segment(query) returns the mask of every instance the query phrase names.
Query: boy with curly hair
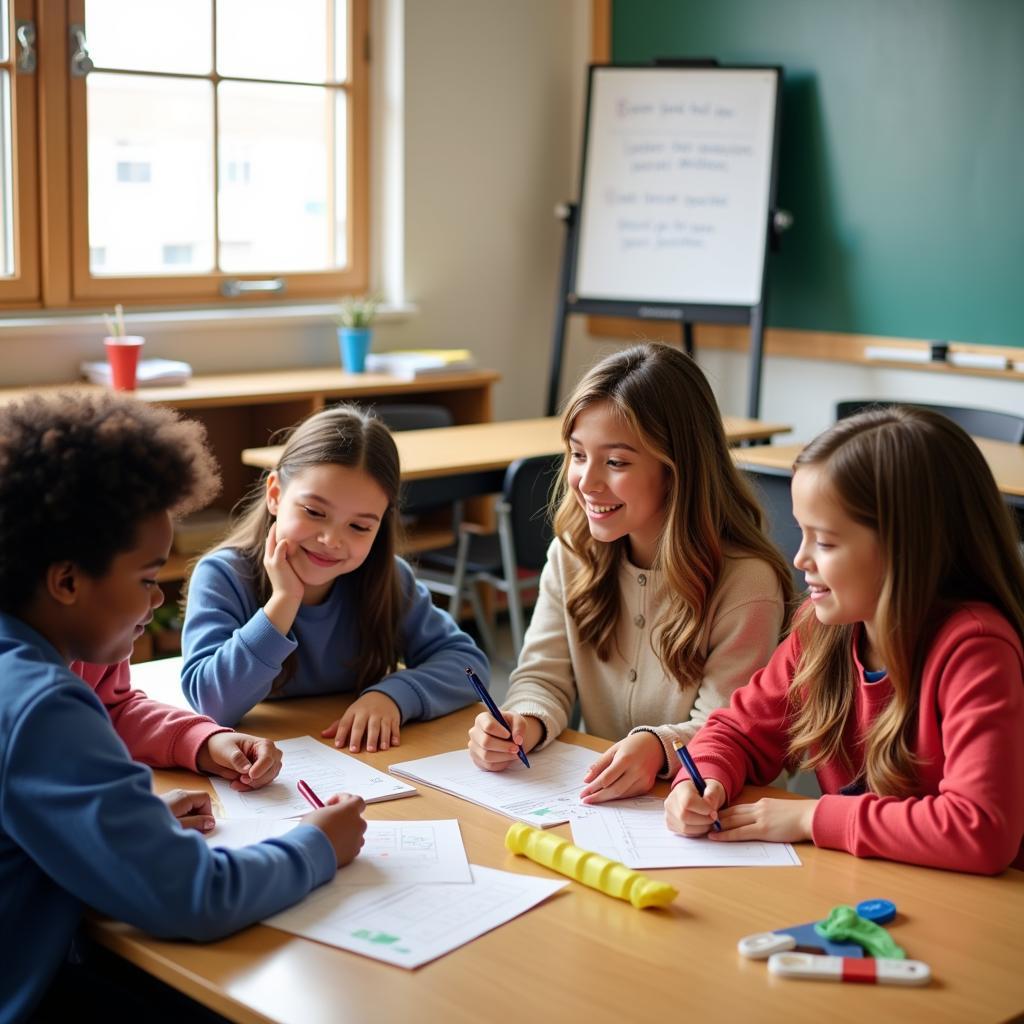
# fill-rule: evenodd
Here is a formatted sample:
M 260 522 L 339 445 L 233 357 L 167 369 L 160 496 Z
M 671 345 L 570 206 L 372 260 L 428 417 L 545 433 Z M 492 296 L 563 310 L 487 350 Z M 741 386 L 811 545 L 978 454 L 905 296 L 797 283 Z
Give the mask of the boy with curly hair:
M 113 394 L 80 392 L 28 399 L 0 408 L 0 918 L 5 926 L 0 937 L 0 1023 L 61 1010 L 59 984 L 46 994 L 68 953 L 84 904 L 160 936 L 206 940 L 220 937 L 292 905 L 354 858 L 362 844 L 361 799 L 335 796 L 285 836 L 234 851 L 213 849 L 174 819 L 210 816 L 209 795 L 179 791 L 168 802 L 152 794 L 148 769 L 130 759 L 93 687 L 68 668 L 73 661 L 112 666 L 124 661 L 163 596 L 154 575 L 169 556 L 173 516 L 203 505 L 216 490 L 218 474 L 199 425 L 166 410 Z

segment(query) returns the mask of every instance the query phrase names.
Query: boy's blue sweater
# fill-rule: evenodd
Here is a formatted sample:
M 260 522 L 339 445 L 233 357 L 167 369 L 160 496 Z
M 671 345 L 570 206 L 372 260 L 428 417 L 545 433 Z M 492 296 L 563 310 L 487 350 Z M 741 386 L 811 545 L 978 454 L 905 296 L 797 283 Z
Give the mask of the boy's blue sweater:
M 193 708 L 225 725 L 235 725 L 254 705 L 267 698 L 286 658 L 298 649 L 296 672 L 274 696 L 291 697 L 353 692 L 357 684 L 350 666 L 364 639 L 357 634 L 356 584 L 351 573 L 337 577 L 327 599 L 321 605 L 303 605 L 287 637 L 274 627 L 257 601 L 254 585 L 242 556 L 233 549 L 221 549 L 201 559 L 190 581 L 183 635 L 182 689 Z M 477 698 L 464 673 L 471 666 L 487 685 L 490 671 L 485 656 L 447 613 L 433 605 L 430 594 L 405 562 L 396 558 L 402 592 L 409 600 L 400 625 L 399 640 L 405 666 L 363 690 L 383 692 L 399 706 L 402 721 L 437 718 L 474 702 Z
M 319 829 L 304 824 L 280 838 L 232 851 L 210 849 L 198 833 L 181 829 L 162 800 L 152 794 L 150 769 L 132 761 L 112 726 L 104 707 L 87 684 L 70 672 L 53 646 L 20 620 L 0 612 L 0 922 L 0 1024 L 26 1019 L 65 957 L 84 904 L 160 937 L 211 941 L 278 912 L 334 876 L 337 864 L 331 843 Z

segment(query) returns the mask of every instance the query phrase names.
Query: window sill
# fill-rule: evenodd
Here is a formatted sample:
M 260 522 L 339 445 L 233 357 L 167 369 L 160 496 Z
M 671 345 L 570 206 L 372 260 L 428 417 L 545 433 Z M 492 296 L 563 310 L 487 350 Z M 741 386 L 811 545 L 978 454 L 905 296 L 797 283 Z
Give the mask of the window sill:
M 311 303 L 272 306 L 264 305 L 243 307 L 140 311 L 127 314 L 124 319 L 128 334 L 146 334 L 148 330 L 171 328 L 178 332 L 193 330 L 235 329 L 247 322 L 265 326 L 290 326 L 332 324 L 338 310 L 337 303 Z M 24 314 L 13 317 L 0 317 L 0 340 L 6 335 L 71 338 L 80 337 L 96 338 L 97 334 L 107 332 L 103 314 L 56 314 L 48 313 Z M 384 304 L 377 312 L 377 323 L 395 323 L 407 321 L 419 311 L 416 305 L 407 302 L 398 304 Z

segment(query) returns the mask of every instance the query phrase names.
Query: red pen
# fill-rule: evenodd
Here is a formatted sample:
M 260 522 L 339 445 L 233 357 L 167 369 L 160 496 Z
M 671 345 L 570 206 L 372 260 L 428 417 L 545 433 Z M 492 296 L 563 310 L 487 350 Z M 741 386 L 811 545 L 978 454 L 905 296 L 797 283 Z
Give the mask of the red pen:
M 323 808 L 324 804 L 308 784 L 304 781 L 300 779 L 297 783 L 297 787 L 301 795 L 315 808 Z

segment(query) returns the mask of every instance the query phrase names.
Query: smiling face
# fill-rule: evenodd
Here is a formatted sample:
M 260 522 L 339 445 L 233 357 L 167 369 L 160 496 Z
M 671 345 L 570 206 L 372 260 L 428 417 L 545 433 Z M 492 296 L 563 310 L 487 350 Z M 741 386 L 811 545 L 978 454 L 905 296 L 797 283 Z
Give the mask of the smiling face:
M 143 633 L 154 612 L 164 601 L 164 595 L 156 579 L 156 573 L 167 560 L 173 534 L 171 519 L 165 511 L 144 519 L 138 526 L 135 544 L 131 549 L 116 555 L 105 573 L 93 578 L 79 570 L 74 570 L 75 601 L 67 605 L 67 615 L 62 625 L 64 648 L 75 659 L 102 664 L 114 664 L 130 656 L 135 642 Z
M 599 402 L 587 407 L 577 415 L 570 434 L 569 487 L 586 515 L 591 535 L 606 544 L 628 535 L 632 562 L 643 568 L 651 567 L 666 515 L 667 470 L 658 459 L 645 448 L 636 432 L 624 422 L 609 402 Z
M 882 550 L 876 531 L 850 517 L 843 508 L 832 485 L 820 467 L 809 465 L 797 468 L 792 481 L 793 512 L 802 532 L 802 542 L 794 561 L 795 566 L 804 573 L 817 618 L 823 624 L 834 625 L 864 622 L 868 645 L 863 653 L 869 668 L 885 666 L 873 665 L 876 633 L 874 622 L 886 571 Z
M 306 587 L 305 603 L 318 603 L 326 597 L 334 580 L 359 568 L 368 556 L 389 505 L 387 495 L 376 481 L 361 468 L 324 463 L 308 467 L 296 473 L 283 487 L 277 473 L 271 473 L 267 482 L 266 500 L 268 509 L 277 518 L 277 540 L 290 540 L 297 550 L 289 558 L 289 563 Z

